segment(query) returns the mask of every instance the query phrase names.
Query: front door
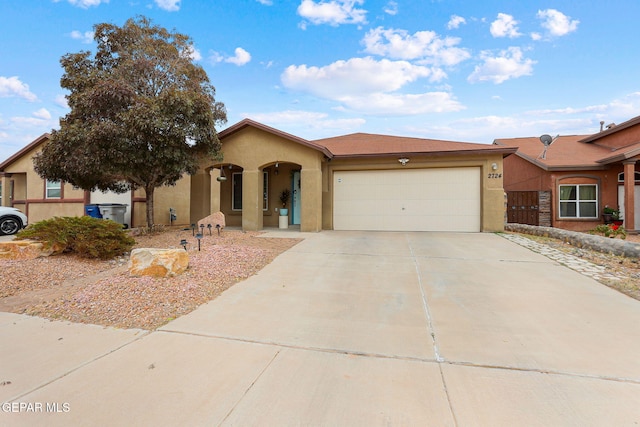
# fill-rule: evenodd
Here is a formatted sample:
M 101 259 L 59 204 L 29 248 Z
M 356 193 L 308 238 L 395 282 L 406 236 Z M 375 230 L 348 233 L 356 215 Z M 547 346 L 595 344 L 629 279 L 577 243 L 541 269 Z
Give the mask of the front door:
M 300 171 L 295 171 L 292 176 L 292 214 L 292 224 L 300 225 L 301 215 L 301 182 Z
M 640 185 L 634 185 L 634 215 L 635 227 L 637 230 L 640 226 Z M 624 201 L 624 196 L 625 192 L 624 189 L 624 185 L 618 185 L 618 201 L 620 213 L 621 218 L 625 218 L 624 214 L 625 210 Z

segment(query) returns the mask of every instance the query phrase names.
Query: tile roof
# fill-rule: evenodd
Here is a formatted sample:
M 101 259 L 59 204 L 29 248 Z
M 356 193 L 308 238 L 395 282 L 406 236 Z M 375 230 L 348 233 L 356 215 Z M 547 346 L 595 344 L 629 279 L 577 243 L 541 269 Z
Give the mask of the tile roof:
M 494 152 L 506 155 L 513 154 L 517 148 L 507 147 L 500 147 L 493 145 L 440 140 L 361 133 L 356 133 L 347 135 L 316 140 L 312 141 L 327 148 L 337 157 L 362 157 L 396 155 L 424 154 L 433 155 L 462 154 L 477 154 Z
M 606 164 L 622 160 L 631 157 L 640 153 L 640 144 L 618 149 L 583 142 L 589 135 L 558 136 L 547 149 L 543 159 L 544 146 L 538 137 L 507 138 L 494 140 L 495 145 L 514 147 L 518 147 L 517 155 L 546 170 L 587 169 L 603 169 Z

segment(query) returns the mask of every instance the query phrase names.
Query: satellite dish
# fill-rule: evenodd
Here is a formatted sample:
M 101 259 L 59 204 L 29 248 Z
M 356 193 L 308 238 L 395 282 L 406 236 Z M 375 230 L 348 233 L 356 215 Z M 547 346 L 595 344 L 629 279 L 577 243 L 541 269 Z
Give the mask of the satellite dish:
M 553 142 L 554 138 L 547 134 L 544 134 L 539 138 L 542 143 L 543 143 L 545 147 L 547 147 Z

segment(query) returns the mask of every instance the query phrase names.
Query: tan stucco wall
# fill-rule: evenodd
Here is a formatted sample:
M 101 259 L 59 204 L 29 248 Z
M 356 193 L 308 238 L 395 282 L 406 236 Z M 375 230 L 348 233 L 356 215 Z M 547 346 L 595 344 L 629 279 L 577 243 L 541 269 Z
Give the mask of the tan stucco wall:
M 400 165 L 396 157 L 387 158 L 333 159 L 325 168 L 326 172 L 322 178 L 323 201 L 322 206 L 322 224 L 324 229 L 333 229 L 333 172 L 341 170 L 386 170 L 420 168 L 465 167 L 481 167 L 481 231 L 486 232 L 504 231 L 504 218 L 505 214 L 503 182 L 502 176 L 503 172 L 503 160 L 501 154 L 488 154 L 483 156 L 476 155 L 470 156 L 444 157 L 410 156 L 410 162 L 405 166 Z M 491 168 L 494 162 L 497 167 L 496 171 Z
M 23 211 L 29 217 L 29 223 L 33 223 L 56 216 L 77 216 L 84 215 L 84 191 L 76 188 L 69 184 L 64 184 L 62 191 L 62 199 L 56 198 L 46 199 L 46 181 L 35 172 L 33 164 L 33 156 L 39 151 L 39 147 L 35 147 L 4 169 L 3 182 L 3 205 L 8 206 L 13 205 Z M 13 200 L 9 200 L 9 190 L 13 180 Z
M 160 225 L 169 225 L 169 208 L 174 208 L 176 211 L 177 219 L 172 225 L 187 225 L 191 224 L 190 196 L 191 188 L 191 176 L 185 175 L 173 186 L 165 186 L 157 188 L 154 193 L 154 223 Z M 145 194 L 143 190 L 137 189 L 133 194 L 134 199 L 132 227 L 146 227 L 146 203 L 140 200 L 144 200 Z
M 280 207 L 279 194 L 285 188 L 291 188 L 290 179 L 290 171 L 294 169 L 301 170 L 302 213 L 300 227 L 301 231 L 320 231 L 322 211 L 321 176 L 320 170 L 324 155 L 319 151 L 281 136 L 252 127 L 247 127 L 223 139 L 222 144 L 223 161 L 217 162 L 209 160 L 201 162 L 201 169 L 205 170 L 217 163 L 225 165 L 225 173 L 228 179 L 220 185 L 220 209 L 225 213 L 227 226 L 241 225 L 244 230 L 259 230 L 266 226 L 271 227 L 278 225 L 278 214 L 274 210 Z M 243 212 L 235 212 L 231 210 L 231 195 L 232 173 L 243 170 Z M 263 210 L 262 171 L 267 171 L 269 181 L 268 210 Z M 275 163 L 279 163 L 279 174 L 275 175 Z M 229 164 L 235 167 L 231 170 L 227 169 Z M 215 199 L 210 205 L 217 205 Z M 206 190 L 197 189 L 204 193 Z

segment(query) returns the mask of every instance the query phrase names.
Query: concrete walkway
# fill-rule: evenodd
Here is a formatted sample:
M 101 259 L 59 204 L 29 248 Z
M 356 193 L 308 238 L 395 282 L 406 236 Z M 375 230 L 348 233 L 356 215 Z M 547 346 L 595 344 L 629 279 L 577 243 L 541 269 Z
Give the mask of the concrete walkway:
M 103 425 L 348 426 L 402 425 L 411 426 L 616 426 L 640 424 L 640 302 L 607 288 L 591 278 L 495 234 L 326 232 L 304 235 L 305 240 L 281 256 L 255 276 L 231 288 L 214 301 L 152 333 L 46 321 L 0 312 L 0 402 L 0 425 L 50 426 Z

